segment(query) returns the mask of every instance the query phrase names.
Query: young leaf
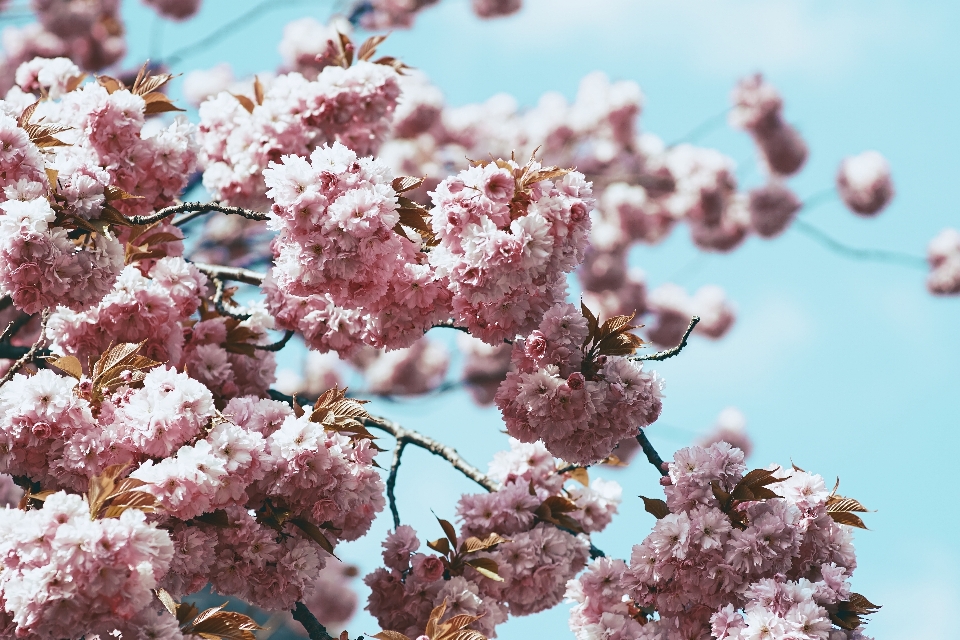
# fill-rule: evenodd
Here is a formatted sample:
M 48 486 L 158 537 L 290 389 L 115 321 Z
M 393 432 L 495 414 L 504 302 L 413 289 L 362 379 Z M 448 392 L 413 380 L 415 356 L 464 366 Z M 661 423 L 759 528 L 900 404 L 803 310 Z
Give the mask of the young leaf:
M 448 540 L 450 541 L 452 548 L 457 548 L 457 538 L 456 534 L 455 529 L 451 523 L 438 517 L 437 518 Z
M 294 518 L 289 521 L 296 526 L 319 545 L 328 553 L 336 557 L 333 546 L 323 533 L 320 528 L 305 519 L 299 518 Z
M 578 467 L 568 472 L 569 477 L 574 480 L 578 482 L 584 486 L 589 486 L 590 481 L 589 478 L 589 474 L 586 468 L 582 467 Z
M 241 94 L 232 94 L 240 103 L 247 112 L 252 114 L 255 107 L 256 106 L 252 100 L 248 97 Z
M 255 76 L 253 85 L 254 93 L 255 100 L 257 105 L 262 105 L 264 100 L 264 91 L 263 86 L 258 77 Z
M 451 549 L 449 541 L 447 538 L 440 538 L 433 541 L 428 541 L 427 544 L 428 547 L 433 550 L 444 555 L 448 555 L 451 553 Z
M 484 576 L 491 579 L 503 583 L 504 579 L 498 575 L 498 566 L 496 562 L 489 558 L 474 558 L 466 561 L 466 564 L 471 566 Z
M 157 597 L 171 615 L 176 615 L 177 609 L 177 603 L 173 598 L 166 590 L 159 588 L 156 592 Z
M 375 54 L 377 47 L 387 39 L 387 35 L 376 35 L 370 37 L 363 42 L 357 53 L 358 60 L 368 61 Z
M 480 539 L 472 536 L 467 538 L 462 545 L 466 553 L 470 553 L 488 550 L 501 543 L 510 541 L 493 532 L 484 539 Z
M 670 512 L 666 502 L 660 499 L 652 499 L 640 496 L 644 503 L 644 507 L 647 512 L 655 516 L 658 520 L 663 518 L 670 514 Z
M 382 631 L 369 637 L 374 638 L 380 640 L 411 640 L 409 637 L 399 632 L 393 631 Z
M 51 366 L 55 367 L 61 370 L 78 380 L 83 376 L 82 367 L 80 360 L 73 356 L 48 357 L 47 363 Z
M 400 193 L 415 189 L 422 185 L 425 179 L 420 178 L 405 176 L 396 177 L 392 182 L 392 187 L 395 192 Z

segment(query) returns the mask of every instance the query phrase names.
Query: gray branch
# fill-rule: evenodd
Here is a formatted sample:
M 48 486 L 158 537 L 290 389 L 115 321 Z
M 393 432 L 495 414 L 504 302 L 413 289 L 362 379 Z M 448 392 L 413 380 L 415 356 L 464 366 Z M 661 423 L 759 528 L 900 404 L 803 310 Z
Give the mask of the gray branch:
M 207 263 L 192 263 L 196 268 L 211 278 L 241 282 L 257 286 L 261 285 L 266 276 L 265 274 L 245 268 L 206 264 Z
M 45 310 L 43 313 L 39 337 L 37 339 L 27 352 L 15 362 L 0 380 L 0 386 L 11 380 L 16 373 L 36 356 L 38 351 L 46 339 L 46 326 L 51 313 L 50 310 Z
M 662 361 L 678 355 L 684 349 L 693 330 L 700 320 L 699 316 L 693 316 L 679 344 L 672 348 L 652 354 L 647 355 L 631 356 L 627 359 L 634 361 Z
M 134 216 L 128 219 L 134 225 L 150 225 L 178 214 L 188 214 L 173 222 L 178 226 L 204 213 L 217 212 L 233 215 L 238 215 L 247 219 L 261 221 L 269 219 L 268 214 L 250 211 L 239 207 L 228 206 L 213 202 L 204 203 L 198 202 L 189 202 L 164 208 L 152 214 L 140 216 Z
M 418 432 L 406 429 L 396 423 L 383 418 L 370 416 L 364 420 L 364 426 L 377 429 L 392 434 L 398 441 L 403 439 L 407 443 L 417 446 L 448 461 L 453 467 L 488 491 L 496 491 L 500 486 L 493 481 L 475 467 L 466 462 L 460 454 L 454 449 Z

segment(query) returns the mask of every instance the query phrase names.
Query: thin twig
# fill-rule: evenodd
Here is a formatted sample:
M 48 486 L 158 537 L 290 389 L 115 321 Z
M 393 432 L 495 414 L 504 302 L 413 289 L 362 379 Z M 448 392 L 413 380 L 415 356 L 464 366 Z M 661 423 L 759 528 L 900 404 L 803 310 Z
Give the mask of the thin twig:
M 721 112 L 711 116 L 686 134 L 669 145 L 669 149 L 683 143 L 694 143 L 707 134 L 717 129 L 726 122 L 728 113 L 731 111 L 732 107 L 727 107 Z
M 261 2 L 236 18 L 226 23 L 198 41 L 176 50 L 162 62 L 169 67 L 173 67 L 189 57 L 204 50 L 238 31 L 243 26 L 249 22 L 254 22 L 259 15 L 273 10 L 287 7 L 315 0 L 262 0 Z
M 191 263 L 200 271 L 212 278 L 241 282 L 257 286 L 261 285 L 266 276 L 265 274 L 240 267 L 233 267 L 218 265 L 214 265 L 203 263 Z
M 41 323 L 40 334 L 36 341 L 24 355 L 15 362 L 0 380 L 0 386 L 6 383 L 24 366 L 34 358 L 41 345 L 46 339 L 46 334 L 45 332 L 48 320 L 51 314 L 50 310 L 44 310 Z
M 215 293 L 213 299 L 213 303 L 215 308 L 221 315 L 230 317 L 237 320 L 242 321 L 248 320 L 251 316 L 251 314 L 238 313 L 227 309 L 224 303 L 224 283 L 222 279 L 217 277 L 212 278 L 215 288 Z
M 679 344 L 672 348 L 654 354 L 635 356 L 631 356 L 627 359 L 634 361 L 662 361 L 678 355 L 684 349 L 693 330 L 700 320 L 699 316 L 693 316 Z
M 447 460 L 453 467 L 488 491 L 496 491 L 500 486 L 469 463 L 454 449 L 418 432 L 406 429 L 394 422 L 378 417 L 371 417 L 364 419 L 364 426 L 381 430 L 391 434 L 398 439 L 402 439 L 431 453 Z
M 0 336 L 0 343 L 5 343 L 10 341 L 25 325 L 31 321 L 34 316 L 22 312 L 19 316 L 9 323 Z
M 432 326 L 431 328 L 447 328 L 452 329 L 471 335 L 469 328 L 459 326 L 455 324 L 452 319 L 443 321 Z M 513 341 L 505 338 L 503 341 L 506 345 L 507 344 L 513 345 Z
M 265 345 L 254 345 L 254 349 L 265 351 L 276 352 L 280 351 L 289 341 L 294 335 L 296 331 L 287 330 L 283 338 L 276 342 Z
M 923 257 L 895 251 L 855 248 L 836 240 L 825 232 L 803 220 L 797 219 L 793 224 L 797 229 L 823 246 L 833 252 L 844 257 L 857 260 L 897 264 L 924 269 L 928 269 L 928 261 Z
M 177 214 L 190 212 L 199 214 L 213 212 L 218 212 L 230 215 L 238 215 L 247 219 L 261 221 L 269 219 L 268 214 L 251 211 L 238 207 L 228 206 L 213 202 L 204 203 L 198 202 L 188 202 L 167 207 L 148 215 L 130 217 L 129 221 L 135 225 L 150 225 Z
M 394 450 L 388 477 L 386 484 L 386 491 L 391 512 L 393 517 L 394 525 L 394 530 L 399 529 L 401 522 L 395 496 L 395 487 L 402 454 L 404 449 L 408 443 L 407 438 L 398 438 Z
M 658 471 L 662 476 L 666 476 L 670 474 L 666 469 L 663 460 L 650 442 L 642 428 L 641 428 L 636 438 L 647 459 Z
M 291 612 L 294 619 L 302 625 L 306 631 L 310 640 L 335 640 L 318 620 L 302 602 L 298 601 Z

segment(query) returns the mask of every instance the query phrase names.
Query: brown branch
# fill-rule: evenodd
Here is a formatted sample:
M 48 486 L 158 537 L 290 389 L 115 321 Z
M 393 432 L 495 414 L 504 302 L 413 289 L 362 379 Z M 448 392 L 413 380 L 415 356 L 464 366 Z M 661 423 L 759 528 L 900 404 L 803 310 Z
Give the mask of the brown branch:
M 0 380 L 0 386 L 11 380 L 16 373 L 36 356 L 41 345 L 46 339 L 45 330 L 51 313 L 49 309 L 43 312 L 40 334 L 36 341 L 24 355 L 15 362 Z
M 395 487 L 402 454 L 404 449 L 408 443 L 407 438 L 398 438 L 394 450 L 388 477 L 386 484 L 386 491 L 391 512 L 393 517 L 394 525 L 394 530 L 398 529 L 401 523 L 395 496 Z
M 399 440 L 404 440 L 408 443 L 419 447 L 431 453 L 447 460 L 453 467 L 488 491 L 496 491 L 500 486 L 493 481 L 475 467 L 466 462 L 458 452 L 454 449 L 418 432 L 406 429 L 394 422 L 378 417 L 371 417 L 364 419 L 364 426 L 381 430 L 389 433 Z
M 630 361 L 662 361 L 677 355 L 684 349 L 693 330 L 700 320 L 699 316 L 693 316 L 679 344 L 672 348 L 659 352 L 653 354 L 627 357 Z
M 196 268 L 211 278 L 241 282 L 257 286 L 261 285 L 266 276 L 265 274 L 252 270 L 239 267 L 233 267 L 200 263 L 192 263 Z
M 164 208 L 152 214 L 141 216 L 134 216 L 127 219 L 134 225 L 150 225 L 180 213 L 188 213 L 190 214 L 173 222 L 177 226 L 200 215 L 211 212 L 219 212 L 231 215 L 238 215 L 247 219 L 261 221 L 269 219 L 268 214 L 250 211 L 239 207 L 228 206 L 213 202 L 206 203 L 194 202 L 189 202 Z

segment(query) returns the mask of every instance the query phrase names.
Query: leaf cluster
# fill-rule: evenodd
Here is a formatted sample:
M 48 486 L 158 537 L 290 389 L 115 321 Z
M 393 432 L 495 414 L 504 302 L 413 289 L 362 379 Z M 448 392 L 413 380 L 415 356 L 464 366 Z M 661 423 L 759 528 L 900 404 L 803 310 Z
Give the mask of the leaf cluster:
M 76 386 L 76 393 L 87 393 L 87 398 L 96 408 L 108 396 L 122 386 L 137 388 L 141 386 L 148 370 L 162 363 L 137 354 L 146 341 L 137 344 L 131 343 L 121 343 L 113 346 L 103 353 L 91 369 L 90 381 L 91 385 L 89 391 L 82 391 Z M 48 359 L 48 363 L 80 381 L 83 377 L 83 370 L 79 359 L 73 356 L 56 356 Z
M 826 502 L 826 510 L 829 516 L 837 523 L 863 529 L 868 529 L 863 521 L 856 513 L 863 513 L 870 512 L 860 502 L 852 498 L 845 497 L 837 494 L 837 490 L 839 486 L 839 478 Z
M 161 245 L 180 240 L 180 237 L 169 232 L 155 231 L 163 221 L 159 221 L 148 225 L 141 225 L 133 226 L 129 239 L 125 247 L 125 264 L 130 264 L 142 260 L 163 258 L 167 256 L 167 249 Z
M 488 640 L 481 632 L 465 628 L 482 617 L 465 614 L 456 615 L 445 621 L 441 622 L 447 606 L 447 602 L 445 598 L 443 603 L 434 608 L 431 613 L 425 629 L 425 635 L 431 640 Z M 396 631 L 382 631 L 370 637 L 380 640 L 411 640 L 408 636 Z
M 231 93 L 240 103 L 248 113 L 253 113 L 255 107 L 263 104 L 264 98 L 264 89 L 262 84 L 257 76 L 255 76 L 253 84 L 254 98 L 253 100 L 242 94 L 235 94 Z
M 774 477 L 778 470 L 755 469 L 746 474 L 729 493 L 723 490 L 717 481 L 711 482 L 712 491 L 719 503 L 719 507 L 730 519 L 734 527 L 743 530 L 747 528 L 747 521 L 746 514 L 739 508 L 743 504 L 782 497 L 770 489 L 767 485 L 779 483 L 786 479 Z
M 375 60 L 372 59 L 377 49 L 386 39 L 386 35 L 371 36 L 364 41 L 357 50 L 351 39 L 345 34 L 338 32 L 338 37 L 328 41 L 326 50 L 317 56 L 316 61 L 321 67 L 330 66 L 338 66 L 346 69 L 353 65 L 355 53 L 357 60 L 367 61 L 391 67 L 397 72 L 401 74 L 409 67 L 397 59 L 391 56 L 383 56 Z
M 574 502 L 563 496 L 548 496 L 534 512 L 537 520 L 548 523 L 577 534 L 585 532 L 582 525 L 574 518 L 567 514 L 578 511 L 579 507 Z M 530 493 L 535 495 L 531 484 Z
M 119 478 L 127 468 L 127 464 L 109 466 L 101 474 L 90 479 L 86 496 L 92 519 L 109 518 L 119 518 L 121 514 L 129 509 L 137 509 L 146 513 L 153 513 L 160 507 L 155 495 L 137 489 L 148 483 L 132 478 Z
M 217 308 L 208 306 L 205 299 L 201 304 L 199 311 L 200 318 L 204 321 L 223 317 L 226 330 L 226 336 L 224 342 L 220 344 L 227 352 L 245 355 L 249 357 L 255 357 L 258 344 L 264 333 L 243 324 L 243 319 L 227 315 L 222 315 Z M 235 288 L 224 293 L 222 299 L 230 301 Z
M 841 601 L 836 604 L 836 611 L 830 613 L 829 616 L 832 622 L 839 627 L 848 630 L 853 630 L 861 626 L 864 622 L 860 616 L 870 615 L 877 612 L 881 607 L 872 603 L 866 598 L 860 594 L 856 593 L 852 593 L 848 601 Z
M 404 228 L 411 229 L 421 236 L 426 246 L 431 247 L 440 244 L 429 223 L 431 215 L 429 209 L 405 196 L 398 195 L 397 200 L 398 204 L 397 210 L 400 220 L 393 230 L 402 237 L 409 238 Z M 395 178 L 392 182 L 392 187 L 397 194 L 401 194 L 415 189 L 423 185 L 424 179 L 404 176 Z
M 468 160 L 472 166 L 485 166 L 493 164 L 511 173 L 515 182 L 515 192 L 510 204 L 511 221 L 526 215 L 527 210 L 532 201 L 532 190 L 534 185 L 545 180 L 554 180 L 568 174 L 571 170 L 555 166 L 541 167 L 535 157 L 539 147 L 537 148 L 525 165 L 517 166 L 515 158 L 511 153 L 511 161 L 500 159 L 482 161 Z
M 55 136 L 73 128 L 64 125 L 44 123 L 42 117 L 37 123 L 31 123 L 32 117 L 41 101 L 37 101 L 25 108 L 21 113 L 18 119 L 18 126 L 28 134 L 30 141 L 39 148 L 44 149 L 59 146 L 68 146 L 70 145 Z
M 329 521 L 318 526 L 303 518 L 297 517 L 291 517 L 292 513 L 283 504 L 276 504 L 268 498 L 256 512 L 256 521 L 275 530 L 281 538 L 290 536 L 283 528 L 288 524 L 292 525 L 318 544 L 323 550 L 335 557 L 333 545 L 323 532 L 323 529 L 337 531 Z M 228 522 L 223 526 L 229 526 Z
M 620 315 L 607 319 L 604 323 L 600 324 L 598 317 L 581 301 L 581 311 L 588 324 L 588 334 L 582 346 L 584 356 L 581 368 L 584 375 L 588 378 L 593 378 L 599 366 L 598 360 L 602 357 L 613 356 L 627 356 L 632 354 L 644 344 L 644 340 L 631 332 L 643 326 L 631 324 L 637 312 L 628 316 Z
M 372 416 L 362 406 L 369 401 L 346 397 L 348 388 L 340 389 L 336 386 L 324 392 L 317 400 L 309 417 L 309 421 L 317 423 L 323 426 L 324 430 L 337 432 L 347 436 L 355 443 L 364 440 L 370 440 L 372 445 L 378 452 L 383 450 L 372 443 L 375 437 L 364 425 L 364 421 Z M 293 405 L 295 414 L 299 417 L 304 414 L 304 409 L 295 401 Z
M 199 636 L 207 640 L 257 640 L 253 632 L 261 628 L 253 619 L 240 613 L 223 610 L 227 603 L 201 612 L 192 603 L 178 603 L 165 589 L 157 589 L 156 595 L 165 608 L 176 617 L 181 631 L 184 636 L 194 635 Z
M 145 103 L 144 114 L 148 116 L 166 112 L 185 111 L 175 106 L 167 95 L 159 90 L 176 76 L 172 74 L 162 73 L 154 75 L 149 72 L 146 62 L 139 71 L 133 84 L 129 89 L 131 93 L 141 97 Z M 104 75 L 96 77 L 97 82 L 111 94 L 119 90 L 128 89 L 121 80 Z
M 483 539 L 471 536 L 459 543 L 453 524 L 448 521 L 437 517 L 446 537 L 427 542 L 429 548 L 442 554 L 441 560 L 445 568 L 445 573 L 449 576 L 462 574 L 466 566 L 471 566 L 480 574 L 495 581 L 502 582 L 503 578 L 498 574 L 499 568 L 497 562 L 489 558 L 477 557 L 467 557 L 476 553 L 491 550 L 501 543 L 510 541 L 493 532 Z

